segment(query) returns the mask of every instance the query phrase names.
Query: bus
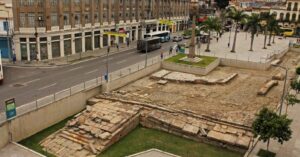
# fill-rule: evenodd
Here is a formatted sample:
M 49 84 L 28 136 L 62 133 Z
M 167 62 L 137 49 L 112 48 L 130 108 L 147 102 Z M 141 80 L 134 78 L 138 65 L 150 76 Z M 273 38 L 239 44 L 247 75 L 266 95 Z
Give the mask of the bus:
M 4 77 L 3 74 L 3 70 L 2 63 L 1 50 L 0 51 L 0 86 L 3 82 Z
M 166 42 L 170 41 L 170 31 L 155 31 L 157 32 L 147 33 L 148 34 L 144 35 L 144 38 L 159 37 L 161 40 L 161 42 Z
M 152 51 L 158 49 L 162 48 L 161 47 L 161 38 L 157 37 L 152 37 L 154 38 L 146 38 L 142 40 L 139 40 L 137 43 L 137 50 L 144 52 L 145 52 L 148 51 L 146 52 Z

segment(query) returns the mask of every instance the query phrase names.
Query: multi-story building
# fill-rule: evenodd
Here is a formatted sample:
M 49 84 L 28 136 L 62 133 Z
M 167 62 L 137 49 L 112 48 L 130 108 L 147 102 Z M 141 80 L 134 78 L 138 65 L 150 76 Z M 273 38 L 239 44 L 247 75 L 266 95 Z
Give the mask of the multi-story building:
M 7 59 L 9 58 L 12 50 L 11 49 L 11 36 L 13 29 L 13 18 L 12 7 L 11 3 L 7 3 L 3 1 L 0 0 L 0 49 L 2 57 L 2 58 Z
M 271 13 L 273 13 L 277 15 L 276 17 L 279 21 L 280 22 L 279 25 L 281 25 L 283 27 L 287 27 L 296 28 L 300 22 L 300 0 L 287 0 L 285 6 L 278 7 L 274 8 L 271 9 Z
M 37 59 L 42 60 L 55 58 L 93 50 L 109 46 L 115 43 L 123 43 L 127 40 L 132 41 L 137 40 L 143 37 L 144 29 L 148 32 L 164 30 L 168 30 L 175 32 L 179 30 L 183 30 L 187 23 L 189 12 L 189 0 L 13 0 L 14 22 L 14 44 L 17 60 L 30 60 Z M 119 36 L 118 33 L 106 33 L 108 32 L 125 32 L 127 36 Z M 167 24 L 159 22 L 163 19 L 172 20 Z

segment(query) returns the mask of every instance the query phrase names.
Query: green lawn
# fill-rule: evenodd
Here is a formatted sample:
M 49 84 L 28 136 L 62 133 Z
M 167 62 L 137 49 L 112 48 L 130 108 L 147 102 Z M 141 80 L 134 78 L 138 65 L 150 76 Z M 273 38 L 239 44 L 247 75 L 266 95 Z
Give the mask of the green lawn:
M 120 141 L 115 144 L 107 150 L 96 157 L 121 157 L 133 154 L 153 148 L 155 148 L 171 153 L 185 157 L 240 157 L 244 156 L 240 153 L 234 152 L 207 144 L 195 142 L 193 141 L 160 131 L 139 127 L 138 127 Z
M 40 141 L 41 141 L 47 137 L 60 129 L 64 127 L 68 120 L 69 120 L 74 116 L 72 116 L 48 128 L 30 137 L 19 142 L 20 144 L 44 155 L 48 157 L 55 157 L 55 156 L 44 151 L 40 145 L 39 146 Z
M 205 56 L 200 56 L 201 59 L 202 57 L 202 61 L 195 63 L 193 63 L 185 61 L 181 61 L 180 59 L 185 57 L 188 55 L 184 54 L 179 54 L 170 58 L 166 59 L 166 61 L 171 62 L 183 64 L 192 65 L 201 67 L 205 67 L 207 66 L 216 60 L 218 58 Z

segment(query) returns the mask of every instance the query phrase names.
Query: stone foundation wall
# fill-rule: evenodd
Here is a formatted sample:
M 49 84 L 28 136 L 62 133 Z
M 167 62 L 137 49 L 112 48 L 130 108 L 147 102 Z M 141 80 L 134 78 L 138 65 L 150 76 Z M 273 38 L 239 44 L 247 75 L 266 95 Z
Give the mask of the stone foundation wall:
M 187 73 L 199 75 L 206 75 L 217 67 L 220 63 L 220 59 L 218 57 L 216 60 L 207 66 L 205 67 L 200 67 L 188 65 L 175 63 L 166 61 L 162 62 L 162 68 L 165 69 L 175 71 Z

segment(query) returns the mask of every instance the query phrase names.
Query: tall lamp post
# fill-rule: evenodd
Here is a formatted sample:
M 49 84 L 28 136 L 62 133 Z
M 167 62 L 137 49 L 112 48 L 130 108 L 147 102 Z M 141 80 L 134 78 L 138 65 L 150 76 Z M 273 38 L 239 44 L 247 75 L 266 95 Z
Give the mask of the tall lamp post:
M 285 78 L 284 82 L 283 91 L 281 98 L 280 107 L 279 111 L 279 115 L 281 115 L 283 104 L 285 95 L 286 85 L 288 72 L 288 68 L 275 64 L 271 64 L 273 65 L 271 66 L 278 67 L 281 69 L 285 70 Z
M 37 28 L 41 26 L 41 22 L 43 21 L 42 17 L 38 17 L 36 21 L 35 27 L 35 31 L 34 35 L 36 40 L 36 45 L 35 49 L 36 53 L 36 59 L 39 60 L 40 60 L 39 55 L 40 57 L 38 50 L 38 32 Z
M 0 10 L 0 11 L 7 12 L 8 17 L 6 18 L 7 28 L 6 27 L 7 35 L 7 41 L 8 55 L 9 60 L 11 60 L 11 54 L 10 50 L 11 52 L 11 47 L 9 34 L 10 28 L 9 17 L 10 19 L 9 11 L 7 10 Z
M 146 42 L 145 47 L 146 47 L 145 50 L 146 48 L 145 54 L 146 52 L 145 59 L 145 69 L 147 66 L 148 52 L 148 44 L 146 40 L 145 44 Z M 146 24 L 145 20 L 142 20 L 141 24 L 142 26 L 142 39 L 144 35 L 144 30 L 146 33 L 146 27 L 145 29 Z

